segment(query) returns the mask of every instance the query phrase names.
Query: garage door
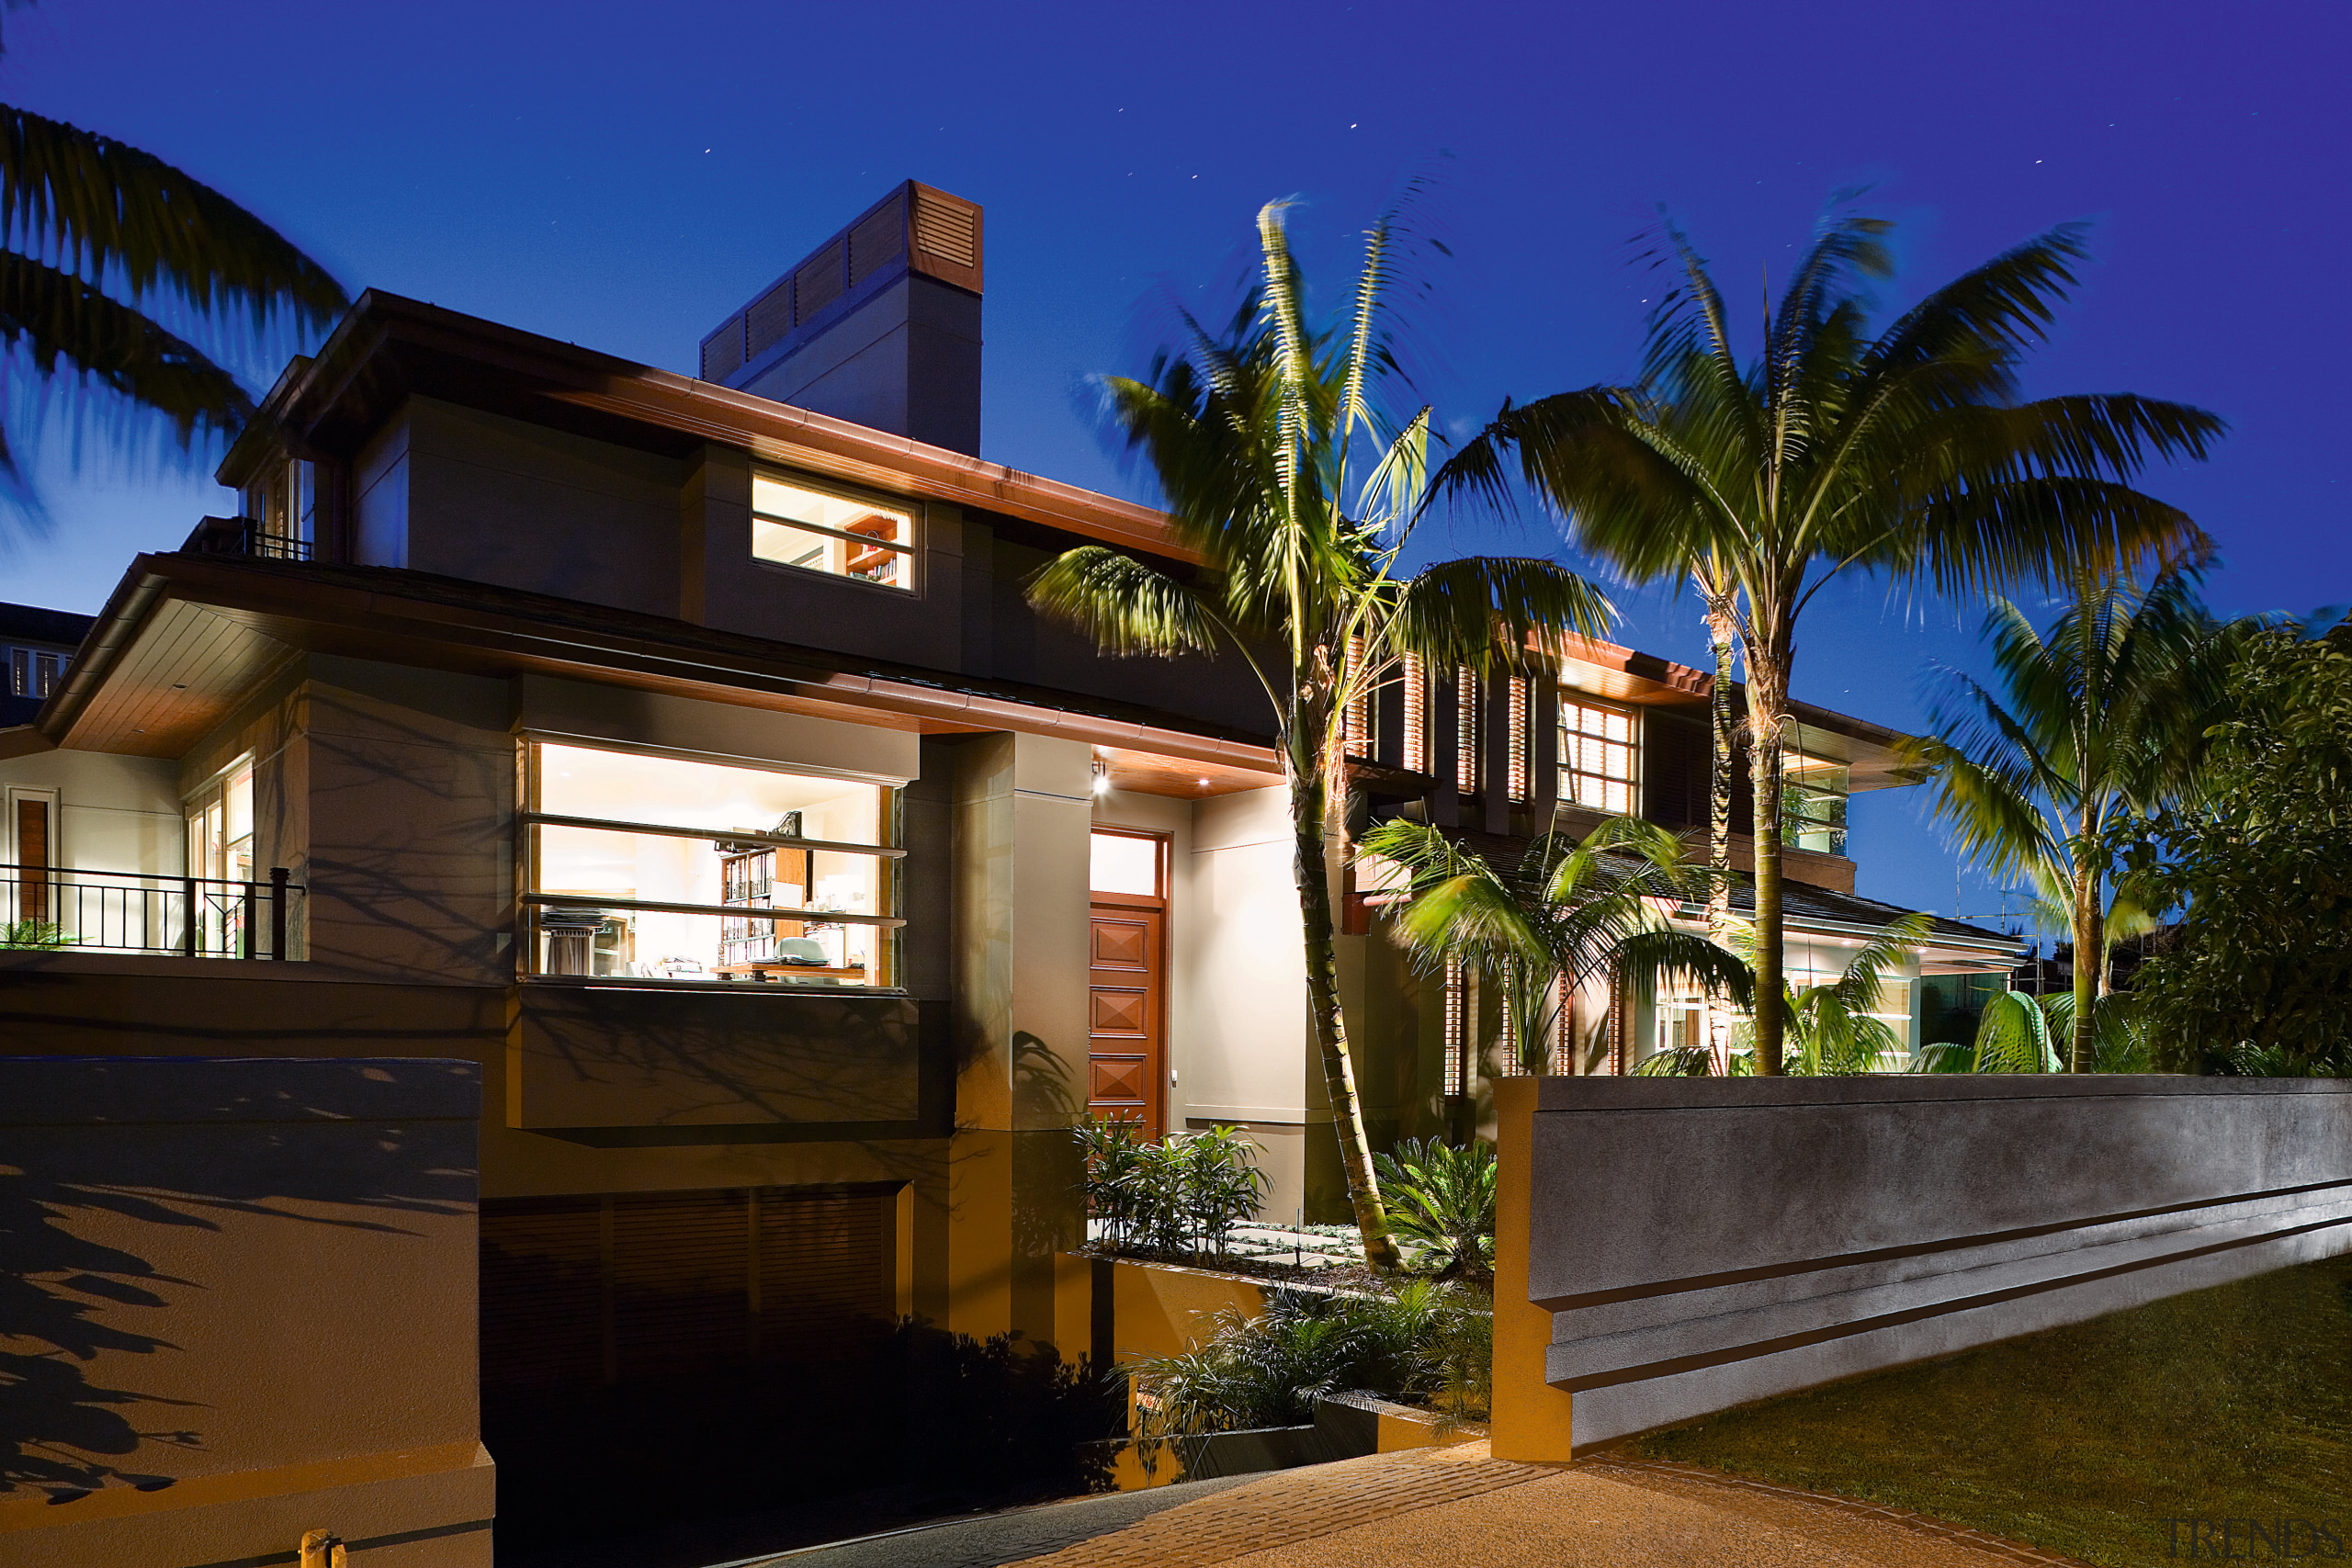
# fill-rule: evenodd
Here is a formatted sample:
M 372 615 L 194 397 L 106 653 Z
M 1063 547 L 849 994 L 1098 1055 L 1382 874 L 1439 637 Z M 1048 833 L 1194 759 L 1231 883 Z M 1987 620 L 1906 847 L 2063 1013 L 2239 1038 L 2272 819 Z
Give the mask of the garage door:
M 893 1195 L 889 1190 L 734 1189 L 483 1201 L 481 1219 L 481 1359 L 484 1392 L 569 1391 L 693 1377 L 737 1367 L 801 1363 L 847 1372 L 875 1348 L 895 1315 Z

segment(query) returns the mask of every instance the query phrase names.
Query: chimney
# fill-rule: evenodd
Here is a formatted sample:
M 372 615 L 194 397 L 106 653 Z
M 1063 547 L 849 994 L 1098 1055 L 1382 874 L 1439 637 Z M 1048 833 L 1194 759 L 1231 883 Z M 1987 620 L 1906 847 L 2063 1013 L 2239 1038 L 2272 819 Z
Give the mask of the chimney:
M 799 262 L 705 339 L 700 349 L 702 379 L 976 457 L 979 451 L 982 258 L 982 212 L 978 205 L 910 180 L 899 186 Z

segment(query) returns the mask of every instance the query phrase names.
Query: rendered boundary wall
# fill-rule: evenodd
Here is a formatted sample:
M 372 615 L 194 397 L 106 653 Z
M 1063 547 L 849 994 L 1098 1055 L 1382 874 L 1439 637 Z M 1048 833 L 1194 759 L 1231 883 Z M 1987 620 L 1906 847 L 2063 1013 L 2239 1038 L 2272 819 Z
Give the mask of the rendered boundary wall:
M 0 1056 L 0 1369 L 11 1374 L 0 1404 L 0 1562 L 46 1568 L 292 1568 L 307 1533 L 328 1531 L 370 1568 L 486 1568 L 491 1561 L 494 1469 L 480 1443 L 476 1384 L 476 1204 L 481 1077 L 475 1063 L 450 1060 Z
M 2352 1084 L 2339 1080 L 2225 1079 L 2160 1076 L 1927 1076 L 1843 1078 L 1714 1079 L 1554 1077 L 1504 1083 L 1498 1273 L 1497 1455 L 1554 1459 L 1741 1404 L 2107 1314 L 2352 1248 Z

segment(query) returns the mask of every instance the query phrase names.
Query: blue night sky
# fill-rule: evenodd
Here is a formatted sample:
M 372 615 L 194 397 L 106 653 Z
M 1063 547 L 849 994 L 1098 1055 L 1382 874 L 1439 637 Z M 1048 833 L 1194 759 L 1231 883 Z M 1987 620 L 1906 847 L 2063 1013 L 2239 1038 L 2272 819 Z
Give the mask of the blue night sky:
M 1098 439 L 1081 390 L 1088 373 L 1142 367 L 1153 299 L 1225 303 L 1260 202 L 1296 193 L 1295 229 L 1327 306 L 1340 300 L 1359 231 L 1415 171 L 1439 176 L 1429 215 L 1453 253 L 1417 317 L 1423 393 L 1462 431 L 1499 403 L 1629 374 L 1651 285 L 1627 243 L 1667 203 L 1713 260 L 1736 309 L 1784 272 L 1832 191 L 1869 184 L 1868 207 L 1898 220 L 1902 268 L 1889 307 L 2054 222 L 2092 219 L 2097 262 L 2030 380 L 2033 391 L 2133 390 L 2211 407 L 2235 427 L 2217 461 L 2147 481 L 2193 512 L 2223 547 L 2210 596 L 2222 610 L 2300 609 L 2352 598 L 2342 433 L 2352 426 L 2352 299 L 2339 276 L 2352 236 L 2352 99 L 2342 87 L 2352 16 L 2340 3 L 1913 5 L 942 6 L 412 5 L 387 6 L 50 0 L 6 17 L 8 100 L 129 140 L 215 184 L 280 227 L 341 276 L 684 372 L 708 328 L 896 181 L 911 175 L 978 201 L 988 209 L 985 457 L 1057 479 L 1149 499 Z M 226 498 L 198 470 L 137 469 L 51 442 L 40 473 L 51 528 L 0 555 L 0 598 L 94 611 L 137 549 L 172 547 Z M 1922 667 L 1972 659 L 1978 606 L 1899 598 L 1866 581 L 1820 597 L 1800 629 L 1797 695 L 1898 727 L 1916 723 Z M 1902 790 L 1855 802 L 1861 893 L 1952 913 L 1956 872 Z M 1693 605 L 1626 592 L 1623 641 L 1697 663 L 1704 657 Z M 1459 547 L 1557 551 L 1547 526 L 1460 520 Z M 1998 907 L 1972 881 L 1962 913 Z

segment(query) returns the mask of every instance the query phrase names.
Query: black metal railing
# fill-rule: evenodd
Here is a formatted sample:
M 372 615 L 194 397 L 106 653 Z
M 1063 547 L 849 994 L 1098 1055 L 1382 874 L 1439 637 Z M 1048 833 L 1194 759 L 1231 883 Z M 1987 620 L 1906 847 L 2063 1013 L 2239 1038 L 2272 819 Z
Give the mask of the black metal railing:
M 300 901 L 306 890 L 283 868 L 272 868 L 266 880 L 239 881 L 156 874 L 112 872 L 0 864 L 0 950 L 88 951 L 250 960 L 281 960 L 301 957 Z
M 183 547 L 188 552 L 235 555 L 306 562 L 313 558 L 311 541 L 268 531 L 262 521 L 244 517 L 206 517 L 197 525 Z

